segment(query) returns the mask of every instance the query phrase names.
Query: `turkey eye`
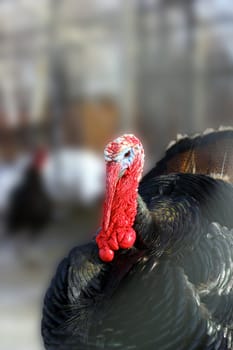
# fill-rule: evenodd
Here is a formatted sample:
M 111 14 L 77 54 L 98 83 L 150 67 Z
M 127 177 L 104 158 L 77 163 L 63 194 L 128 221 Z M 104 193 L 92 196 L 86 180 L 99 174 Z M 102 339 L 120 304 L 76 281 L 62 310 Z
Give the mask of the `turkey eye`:
M 130 151 L 129 151 L 125 153 L 124 156 L 126 158 L 128 158 L 130 155 Z

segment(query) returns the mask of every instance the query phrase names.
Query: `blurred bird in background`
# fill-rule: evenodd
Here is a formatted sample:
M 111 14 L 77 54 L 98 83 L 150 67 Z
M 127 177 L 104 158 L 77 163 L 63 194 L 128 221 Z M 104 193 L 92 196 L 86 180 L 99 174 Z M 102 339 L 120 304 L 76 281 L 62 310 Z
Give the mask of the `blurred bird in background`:
M 30 255 L 30 262 L 35 259 L 31 257 L 38 255 L 38 262 L 40 259 L 40 252 L 36 247 L 38 236 L 44 233 L 49 226 L 55 222 L 61 220 L 64 216 L 71 215 L 70 210 L 66 211 L 63 207 L 90 207 L 101 200 L 103 194 L 104 180 L 104 164 L 97 154 L 90 151 L 66 149 L 50 152 L 44 148 L 38 148 L 31 156 L 27 156 L 20 158 L 6 166 L 2 165 L 2 171 L 0 168 L 0 185 L 2 189 L 0 198 L 1 220 L 2 233 L 6 236 L 10 235 L 11 239 L 18 236 L 16 246 L 13 250 L 13 254 L 18 256 L 17 251 L 21 253 L 21 257 L 25 257 Z M 63 209 L 62 216 L 59 210 L 62 203 Z M 14 239 L 10 243 L 14 245 Z
M 42 324 L 42 333 L 46 350 L 60 349 L 66 350 L 73 349 L 172 349 L 232 349 L 233 271 L 233 219 L 232 215 L 233 199 L 232 170 L 233 146 L 233 130 L 221 130 L 191 137 L 185 137 L 175 142 L 166 152 L 165 156 L 140 182 L 144 161 L 144 152 L 141 142 L 133 135 L 126 134 L 109 143 L 105 149 L 106 173 L 106 195 L 101 229 L 97 233 L 96 240 L 74 248 L 60 264 L 45 297 Z
M 52 152 L 49 155 L 45 165 L 42 171 L 42 177 L 49 196 L 55 201 L 66 203 L 67 202 L 73 203 L 85 206 L 91 205 L 103 196 L 104 184 L 104 163 L 101 157 L 97 154 L 91 151 L 79 149 L 63 148 L 63 149 Z
M 48 224 L 52 217 L 52 203 L 70 203 L 83 206 L 91 205 L 96 201 L 100 200 L 103 194 L 104 180 L 104 166 L 103 162 L 98 155 L 90 151 L 63 149 L 61 151 L 49 152 L 43 149 L 35 152 L 31 159 L 27 159 L 15 162 L 11 167 L 0 169 L 0 183 L 2 190 L 0 199 L 2 218 L 6 222 L 7 230 L 12 233 L 17 232 L 23 229 L 27 229 L 32 235 L 37 231 L 43 228 Z
M 23 230 L 33 237 L 40 231 L 47 226 L 51 218 L 52 205 L 49 197 L 45 190 L 42 177 L 42 170 L 47 159 L 47 153 L 45 149 L 41 149 L 36 151 L 30 162 L 25 168 L 20 180 L 19 183 L 14 186 L 11 192 L 5 217 L 7 231 L 13 234 L 18 233 Z

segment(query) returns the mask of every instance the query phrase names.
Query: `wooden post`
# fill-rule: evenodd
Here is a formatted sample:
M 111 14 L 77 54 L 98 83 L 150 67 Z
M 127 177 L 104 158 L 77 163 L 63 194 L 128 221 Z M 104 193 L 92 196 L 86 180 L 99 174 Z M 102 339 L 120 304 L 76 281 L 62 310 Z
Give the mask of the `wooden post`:
M 135 1 L 131 0 L 122 2 L 121 25 L 121 38 L 122 46 L 122 61 L 121 92 L 120 96 L 121 116 L 121 127 L 124 129 L 129 131 L 134 129 L 136 102 L 136 46 L 136 29 L 135 25 L 136 17 L 136 10 Z

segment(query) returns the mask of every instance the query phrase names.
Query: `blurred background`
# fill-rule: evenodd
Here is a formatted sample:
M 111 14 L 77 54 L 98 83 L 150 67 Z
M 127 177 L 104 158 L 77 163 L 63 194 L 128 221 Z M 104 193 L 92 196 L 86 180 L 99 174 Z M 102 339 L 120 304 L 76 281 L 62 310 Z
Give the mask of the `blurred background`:
M 0 310 L 0 349 L 7 350 L 38 350 L 43 348 L 40 339 L 41 304 L 45 290 L 58 262 L 73 246 L 86 237 L 92 237 L 98 227 L 104 188 L 103 146 L 113 137 L 123 132 L 134 132 L 141 137 L 147 151 L 146 165 L 147 169 L 158 160 L 168 143 L 176 137 L 177 133 L 191 133 L 203 131 L 208 127 L 217 128 L 221 125 L 232 125 L 233 105 L 233 5 L 232 0 L 7 0 L 1 0 L 0 5 Z

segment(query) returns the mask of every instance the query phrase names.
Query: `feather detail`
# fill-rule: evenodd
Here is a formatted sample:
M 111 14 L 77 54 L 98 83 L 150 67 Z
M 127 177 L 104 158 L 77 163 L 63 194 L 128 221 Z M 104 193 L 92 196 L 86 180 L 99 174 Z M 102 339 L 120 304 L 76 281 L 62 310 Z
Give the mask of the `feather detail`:
M 233 183 L 233 129 L 229 127 L 227 128 L 220 127 L 216 132 L 212 129 L 208 129 L 202 134 L 197 134 L 191 137 L 178 135 L 177 140 L 170 143 L 165 155 L 146 176 L 146 178 L 173 173 L 184 173 L 203 174 L 220 179 Z

